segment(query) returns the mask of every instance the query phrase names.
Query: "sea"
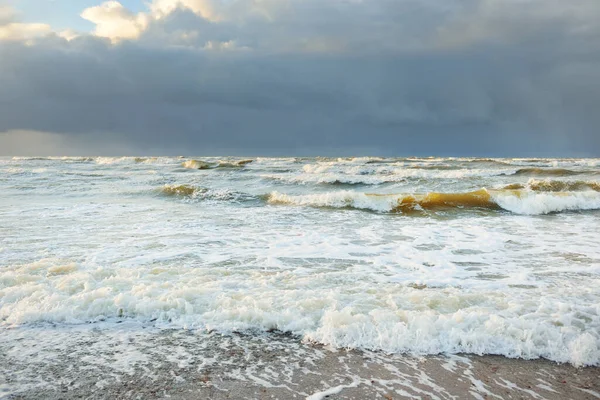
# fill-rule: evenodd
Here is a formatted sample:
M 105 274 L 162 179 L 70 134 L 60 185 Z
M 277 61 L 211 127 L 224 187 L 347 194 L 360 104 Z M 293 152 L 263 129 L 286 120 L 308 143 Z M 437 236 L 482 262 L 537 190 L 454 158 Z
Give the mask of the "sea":
M 424 356 L 442 354 L 500 355 L 511 358 L 543 359 L 580 366 L 600 366 L 600 159 L 379 158 L 375 157 L 326 158 L 138 157 L 0 157 L 0 335 L 49 327 L 101 326 L 105 330 L 122 325 L 260 336 L 272 331 L 287 335 L 292 342 L 313 343 L 335 349 L 349 349 Z

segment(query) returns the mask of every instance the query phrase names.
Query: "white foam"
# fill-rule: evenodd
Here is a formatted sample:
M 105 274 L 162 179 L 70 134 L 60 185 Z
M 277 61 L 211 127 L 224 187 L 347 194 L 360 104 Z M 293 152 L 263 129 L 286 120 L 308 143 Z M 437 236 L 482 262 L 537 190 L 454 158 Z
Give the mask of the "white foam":
M 555 212 L 600 209 L 600 193 L 593 191 L 575 192 L 553 193 L 545 193 L 523 192 L 519 195 L 509 193 L 505 193 L 501 192 L 493 192 L 492 197 L 494 202 L 504 209 L 518 214 L 535 215 L 546 214 Z
M 87 161 L 95 161 L 96 164 L 101 165 L 109 165 L 132 164 L 174 164 L 180 162 L 177 158 L 163 157 L 94 157 L 90 158 L 84 158 L 80 160 Z M 65 161 L 78 161 L 78 158 L 60 158 L 61 160 Z
M 388 212 L 398 205 L 398 195 L 374 196 L 370 196 L 364 193 L 351 191 L 340 191 L 318 194 L 313 194 L 292 196 L 276 192 L 272 192 L 269 196 L 269 202 L 274 203 L 278 203 L 291 204 L 300 206 L 329 207 L 341 208 L 348 207 L 384 212 Z
M 131 157 L 96 157 L 94 160 L 97 164 L 102 165 L 108 165 L 126 163 L 133 163 L 134 159 Z
M 320 392 L 315 393 L 307 397 L 306 400 L 320 400 L 324 399 L 329 396 L 340 393 L 344 389 L 350 388 L 354 388 L 358 386 L 360 382 L 359 381 L 355 381 L 350 384 L 346 385 L 339 385 Z
M 226 266 L 205 268 L 169 267 L 148 267 L 149 258 L 134 266 L 108 269 L 66 266 L 59 260 L 47 260 L 3 271 L 0 275 L 2 285 L 0 317 L 5 325 L 45 321 L 64 323 L 79 323 L 125 317 L 147 322 L 157 319 L 159 324 L 173 327 L 202 328 L 224 332 L 251 329 L 265 330 L 278 329 L 295 333 L 309 340 L 337 347 L 361 348 L 421 354 L 454 353 L 499 354 L 511 357 L 532 358 L 541 357 L 577 365 L 597 365 L 600 361 L 600 306 L 577 305 L 561 294 L 547 291 L 548 287 L 506 295 L 493 289 L 496 285 L 473 281 L 476 293 L 457 287 L 435 288 L 436 276 L 449 267 L 431 271 L 432 277 L 423 279 L 432 287 L 420 290 L 394 283 L 393 279 L 382 279 L 376 284 L 366 277 L 374 273 L 368 268 L 329 273 L 318 269 L 312 272 L 279 267 L 281 272 L 255 269 L 234 271 Z M 282 257 L 295 253 L 288 246 L 274 246 Z M 453 282 L 466 284 L 470 281 L 457 270 Z M 165 261 L 174 257 L 164 254 Z M 407 255 L 408 259 L 415 260 L 415 255 Z M 261 261 L 258 265 L 269 266 Z

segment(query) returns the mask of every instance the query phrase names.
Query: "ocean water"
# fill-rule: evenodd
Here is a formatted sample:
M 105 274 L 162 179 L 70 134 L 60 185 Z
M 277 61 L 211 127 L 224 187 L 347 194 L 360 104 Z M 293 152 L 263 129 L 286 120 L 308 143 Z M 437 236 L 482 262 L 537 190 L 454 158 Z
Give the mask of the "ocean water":
M 600 159 L 322 158 L 71 158 L 0 158 L 0 329 L 38 327 L 44 324 L 67 326 L 102 322 L 103 327 L 124 322 L 148 326 L 257 334 L 275 330 L 291 333 L 297 339 L 332 346 L 414 354 L 492 354 L 528 359 L 541 358 L 578 365 L 600 365 Z

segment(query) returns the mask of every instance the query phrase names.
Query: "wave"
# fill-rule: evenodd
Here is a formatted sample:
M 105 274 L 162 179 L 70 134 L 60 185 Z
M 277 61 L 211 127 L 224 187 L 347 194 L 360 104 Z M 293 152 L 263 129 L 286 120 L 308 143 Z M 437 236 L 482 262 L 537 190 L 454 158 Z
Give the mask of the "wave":
M 183 168 L 202 170 L 204 169 L 227 168 L 241 168 L 254 161 L 255 160 L 249 159 L 244 160 L 222 161 L 214 162 L 210 162 L 199 160 L 189 160 L 182 163 Z
M 600 192 L 600 182 L 594 181 L 572 181 L 550 180 L 539 180 L 531 179 L 525 184 L 516 183 L 505 186 L 502 189 L 509 190 L 515 190 L 528 189 L 532 191 L 545 192 L 564 192 L 593 190 L 594 191 Z
M 184 168 L 193 169 L 199 169 L 199 170 L 203 169 L 207 169 L 214 168 L 213 164 L 198 160 L 190 160 L 183 162 L 182 165 Z
M 92 159 L 96 164 L 103 165 L 119 165 L 148 164 L 172 164 L 178 161 L 176 157 L 136 157 L 126 156 L 124 157 L 96 157 Z
M 521 168 L 516 171 L 511 175 L 520 176 L 568 176 L 579 175 L 589 173 L 585 171 L 576 171 L 563 168 Z
M 43 161 L 50 160 L 50 158 L 48 157 L 27 157 L 15 156 L 11 158 L 13 159 L 11 160 L 18 161 Z
M 238 168 L 246 166 L 246 165 L 251 163 L 255 160 L 249 159 L 245 160 L 231 161 L 220 161 L 218 164 L 218 168 Z
M 534 192 L 523 190 L 488 190 L 484 188 L 476 191 L 460 193 L 438 193 L 434 192 L 423 194 L 373 194 L 350 191 L 343 191 L 318 194 L 298 195 L 288 195 L 276 192 L 272 192 L 267 199 L 269 203 L 301 206 L 360 209 L 379 212 L 409 214 L 414 212 L 452 210 L 472 210 L 477 209 L 504 210 L 518 214 L 537 215 L 569 211 L 593 210 L 600 209 L 600 193 L 593 191 L 571 192 Z
M 127 163 L 135 163 L 135 158 L 131 157 L 97 157 L 93 160 L 97 163 L 95 164 L 104 165 L 122 164 Z
M 476 158 L 474 159 L 468 159 L 467 162 L 471 164 L 476 164 L 494 166 L 507 166 L 511 165 L 510 160 L 503 159 L 483 158 Z M 460 161 L 462 160 L 458 159 L 454 161 Z
M 524 168 L 516 170 L 507 170 L 505 165 L 501 167 L 490 167 L 468 168 L 452 165 L 425 165 L 403 166 L 388 164 L 384 166 L 368 165 L 351 165 L 340 168 L 339 164 L 319 163 L 321 164 L 305 164 L 299 173 L 275 174 L 262 174 L 262 178 L 296 184 L 353 184 L 376 185 L 414 180 L 454 180 L 501 177 L 506 176 L 541 178 L 548 177 L 566 177 L 580 175 L 599 175 L 599 171 L 582 171 L 559 168 Z M 562 191 L 579 190 L 576 185 L 572 187 L 576 189 L 570 189 L 569 185 L 564 185 L 564 189 L 557 189 L 553 191 Z M 514 186 L 514 189 L 524 188 L 527 186 Z M 542 190 L 538 188 L 533 190 Z
M 379 185 L 387 183 L 402 182 L 406 180 L 406 178 L 401 176 L 385 176 L 363 175 L 351 175 L 332 173 L 326 173 L 324 174 L 301 174 L 297 175 L 289 174 L 265 174 L 261 175 L 261 178 L 271 180 L 301 185 L 312 184 L 333 185 L 331 186 L 344 185 Z
M 156 163 L 160 162 L 171 161 L 170 159 L 166 159 L 162 157 L 136 157 L 132 159 L 135 163 L 150 164 Z
M 600 361 L 598 308 L 585 303 L 566 304 L 561 293 L 541 292 L 533 297 L 495 291 L 468 291 L 458 288 L 435 289 L 421 286 L 382 283 L 374 290 L 369 279 L 353 279 L 345 285 L 330 282 L 320 274 L 309 274 L 299 279 L 296 271 L 279 270 L 277 279 L 286 283 L 282 286 L 272 284 L 273 276 L 256 273 L 252 274 L 209 262 L 202 268 L 166 265 L 140 265 L 91 267 L 66 260 L 45 259 L 30 264 L 10 266 L 0 269 L 0 279 L 7 293 L 0 308 L 0 328 L 45 322 L 75 324 L 107 320 L 122 322 L 127 319 L 173 328 L 199 328 L 226 333 L 278 330 L 298 335 L 305 340 L 341 348 L 361 348 L 397 353 L 433 354 L 446 353 L 498 354 L 510 357 L 533 358 L 543 357 L 559 362 L 570 362 L 577 366 L 598 365 Z M 523 301 L 530 303 L 541 298 L 541 305 L 523 307 Z
M 454 180 L 458 180 L 467 178 L 484 178 L 498 176 L 503 171 L 490 169 L 437 169 L 433 170 L 428 168 L 387 168 L 383 169 L 361 168 L 352 168 L 344 171 L 332 170 L 328 166 L 308 165 L 304 165 L 302 173 L 278 174 L 263 174 L 260 178 L 295 184 L 353 184 L 376 185 L 388 183 L 403 182 L 409 180 L 445 180 L 449 179 Z
M 532 159 L 524 158 L 511 158 L 513 159 L 508 159 L 512 165 L 535 166 L 544 166 L 557 168 L 560 167 L 570 167 L 574 166 L 579 167 L 596 167 L 600 166 L 600 159 L 596 158 L 587 158 L 575 159 L 569 158 L 565 159 L 543 158 L 536 158 Z
M 12 161 L 61 161 L 67 163 L 85 163 L 94 161 L 96 157 L 80 157 L 60 156 L 38 157 L 22 157 L 16 156 L 11 158 Z
M 161 190 L 162 194 L 169 196 L 179 196 L 190 197 L 195 195 L 199 193 L 205 193 L 208 189 L 190 186 L 188 185 L 165 185 Z
M 48 157 L 12 157 L 12 160 L 17 161 L 61 161 L 69 163 L 81 163 L 94 162 L 101 165 L 117 164 L 127 162 L 132 162 L 142 158 L 126 157 L 76 157 L 62 156 L 54 157 L 50 156 Z
M 210 189 L 202 187 L 198 187 L 189 185 L 165 185 L 160 189 L 160 193 L 165 196 L 181 198 L 187 200 L 196 200 L 201 201 L 206 200 L 229 201 L 239 201 L 244 202 L 257 200 L 257 197 L 246 193 L 238 192 L 225 189 Z

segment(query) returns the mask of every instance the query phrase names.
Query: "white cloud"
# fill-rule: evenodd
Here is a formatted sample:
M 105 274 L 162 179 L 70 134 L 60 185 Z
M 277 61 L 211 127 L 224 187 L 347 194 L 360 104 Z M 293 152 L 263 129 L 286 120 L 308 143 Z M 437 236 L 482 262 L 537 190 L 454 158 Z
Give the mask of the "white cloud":
M 46 24 L 36 23 L 10 23 L 0 26 L 0 40 L 26 40 L 45 35 L 51 32 L 52 30 L 50 26 Z
M 215 21 L 223 19 L 222 2 L 211 0 L 155 0 L 150 4 L 150 8 L 154 16 L 157 18 L 167 15 L 171 13 L 178 8 L 184 8 L 192 10 L 193 12 L 207 20 Z
M 20 41 L 27 40 L 47 34 L 51 32 L 51 28 L 49 25 L 41 23 L 24 23 L 18 22 L 17 18 L 18 16 L 16 11 L 12 7 L 4 6 L 0 6 L 0 40 L 15 40 Z
M 94 31 L 95 35 L 108 38 L 115 42 L 124 39 L 137 39 L 148 25 L 148 17 L 145 13 L 134 14 L 117 1 L 108 1 L 97 6 L 86 9 L 82 12 L 81 17 L 97 25 Z
M 58 36 L 69 41 L 70 41 L 77 38 L 81 36 L 81 34 L 76 31 L 72 29 L 67 29 L 57 33 Z

